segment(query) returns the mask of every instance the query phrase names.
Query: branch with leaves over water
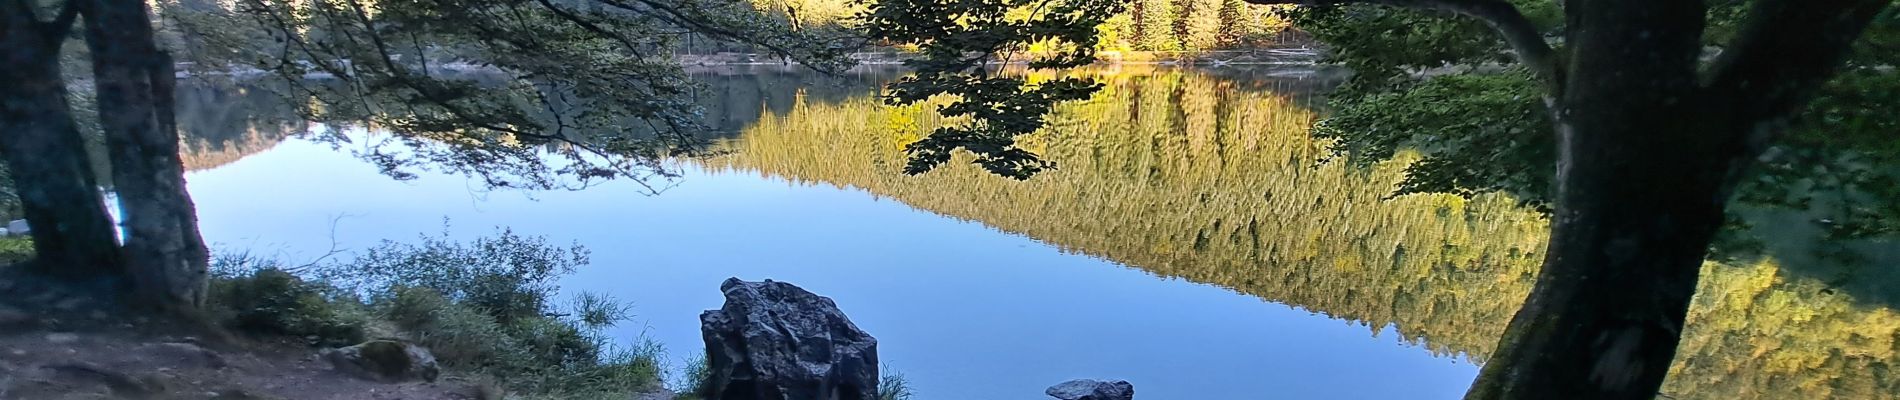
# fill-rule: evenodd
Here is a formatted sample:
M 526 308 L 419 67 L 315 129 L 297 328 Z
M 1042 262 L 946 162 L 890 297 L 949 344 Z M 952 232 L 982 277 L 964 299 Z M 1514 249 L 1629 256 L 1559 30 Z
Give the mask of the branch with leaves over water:
M 1121 11 L 1125 4 L 1118 0 L 886 0 L 873 3 L 865 15 L 868 36 L 893 42 L 918 45 L 923 57 L 904 62 L 917 73 L 890 85 L 886 102 L 901 105 L 941 99 L 948 102 L 938 110 L 950 118 L 969 118 L 965 124 L 940 127 L 924 139 L 905 146 L 911 157 L 905 171 L 912 174 L 923 173 L 949 161 L 956 150 L 963 149 L 975 154 L 974 163 L 995 174 L 1023 180 L 1054 165 L 1015 145 L 1015 138 L 1038 130 L 1056 102 L 1086 99 L 1101 87 L 1091 79 L 1067 76 L 1030 85 L 1024 79 L 1001 71 L 1009 62 L 993 63 L 1000 57 L 1014 57 L 1033 44 L 1047 44 L 1053 51 L 1030 55 L 1026 69 L 1057 69 L 1083 66 L 1095 62 L 1096 27 Z
M 839 70 L 851 64 L 845 55 L 863 40 L 838 27 L 798 30 L 744 3 L 713 0 L 422 0 L 371 2 L 360 0 L 243 0 L 236 10 L 182 10 L 168 15 L 220 60 L 195 60 L 198 64 L 260 69 L 280 81 L 294 104 L 310 104 L 301 111 L 313 120 L 385 127 L 395 136 L 381 139 L 359 154 L 396 178 L 412 177 L 411 169 L 439 169 L 480 178 L 489 188 L 579 188 L 606 179 L 627 178 L 645 186 L 647 179 L 675 177 L 660 161 L 667 156 L 698 153 L 701 111 L 692 98 L 697 86 L 670 55 L 672 43 L 688 31 L 753 44 L 821 70 Z M 357 139 L 335 132 L 322 138 L 340 143 Z
M 1563 79 L 1561 62 L 1552 48 L 1546 41 L 1541 30 L 1533 23 L 1515 6 L 1504 0 L 1244 0 L 1249 3 L 1263 5 L 1335 6 L 1361 4 L 1444 11 L 1467 16 L 1481 20 L 1497 31 L 1513 50 L 1520 63 L 1533 72 L 1545 85 L 1553 98 L 1560 92 Z

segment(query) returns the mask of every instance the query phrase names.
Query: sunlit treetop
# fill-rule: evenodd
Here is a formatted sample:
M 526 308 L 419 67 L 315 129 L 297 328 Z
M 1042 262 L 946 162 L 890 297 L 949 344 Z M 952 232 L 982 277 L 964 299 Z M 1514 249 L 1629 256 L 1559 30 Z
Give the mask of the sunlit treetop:
M 917 73 L 891 85 L 886 100 L 892 104 L 910 104 L 941 98 L 948 102 L 939 109 L 945 116 L 969 118 L 964 124 L 940 127 L 925 138 L 905 147 L 911 157 L 905 172 L 915 174 L 925 172 L 950 160 L 955 150 L 964 149 L 975 155 L 974 163 L 995 174 L 1023 180 L 1054 164 L 1015 146 L 1015 137 L 1039 130 L 1055 102 L 1088 98 L 1101 86 L 1088 78 L 1066 77 L 1032 83 L 1001 70 L 1017 57 L 1025 57 L 1028 70 L 1080 67 L 1094 62 L 1098 39 L 1096 27 L 1122 10 L 1123 2 L 1111 0 L 884 0 L 872 4 L 864 15 L 867 36 L 901 44 L 917 45 L 923 56 L 904 62 Z M 1031 45 L 1041 45 L 1047 52 L 1025 53 Z

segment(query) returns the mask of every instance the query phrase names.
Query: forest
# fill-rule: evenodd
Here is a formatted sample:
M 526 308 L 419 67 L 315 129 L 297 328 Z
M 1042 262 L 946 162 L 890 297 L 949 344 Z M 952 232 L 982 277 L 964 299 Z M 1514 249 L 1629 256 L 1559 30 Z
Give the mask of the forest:
M 347 263 L 314 261 L 309 268 L 217 254 L 205 239 L 187 173 L 227 167 L 289 135 L 348 152 L 392 180 L 459 174 L 473 191 L 575 192 L 612 184 L 659 196 L 697 165 L 719 165 L 868 191 L 1166 276 L 1192 279 L 1385 329 L 1438 353 L 1480 359 L 1467 399 L 1694 397 L 1782 391 L 1791 397 L 1865 397 L 1899 392 L 1889 380 L 1895 345 L 1892 238 L 1900 232 L 1900 158 L 1890 111 L 1900 104 L 1900 3 L 1893 0 L 878 0 L 874 1 L 726 0 L 0 0 L 0 155 L 4 164 L 9 237 L 2 324 L 41 328 L 70 316 L 159 318 L 186 326 L 255 327 L 320 344 L 359 342 L 356 353 L 410 348 L 368 337 L 393 323 L 405 340 L 470 352 L 443 358 L 518 390 L 559 393 L 563 377 L 602 375 L 599 391 L 658 386 L 652 353 L 612 353 L 597 333 L 626 312 L 603 297 L 557 308 L 555 278 L 586 262 L 585 252 L 506 230 L 465 249 L 445 234 L 416 247 L 387 242 Z M 707 107 L 707 71 L 687 67 L 690 54 L 734 51 L 747 64 L 780 64 L 835 76 L 858 67 L 866 50 L 903 52 L 901 76 L 873 78 L 877 95 L 819 104 L 781 98 Z M 1268 94 L 1186 73 L 1129 74 L 1099 65 L 1123 52 L 1185 53 L 1276 47 L 1322 57 L 1316 64 L 1276 70 L 1255 83 L 1272 86 L 1344 70 L 1344 81 L 1276 87 Z M 254 96 L 282 99 L 283 110 L 259 122 L 180 105 L 204 95 L 215 103 Z M 712 394 L 734 381 L 730 355 L 707 350 Z M 880 393 L 873 351 L 858 376 L 853 397 Z M 203 143 L 185 141 L 192 129 L 213 131 Z M 46 342 L 74 343 L 63 325 Z M 509 354 L 500 365 L 469 354 Z
M 1108 83 L 1096 100 L 1057 109 L 1048 130 L 1024 139 L 1023 145 L 1054 160 L 1061 167 L 1024 182 L 997 179 L 976 168 L 945 167 L 915 179 L 899 173 L 905 144 L 945 121 L 923 106 L 887 107 L 863 98 L 841 102 L 800 101 L 791 111 L 770 115 L 728 143 L 736 153 L 711 161 L 716 167 L 775 176 L 805 184 L 858 188 L 940 214 L 970 220 L 1150 272 L 1212 284 L 1365 326 L 1369 336 L 1394 328 L 1404 340 L 1443 356 L 1485 360 L 1536 276 L 1549 226 L 1539 212 L 1503 195 L 1416 194 L 1386 199 L 1417 155 L 1406 154 L 1364 170 L 1341 163 L 1318 163 L 1328 145 L 1304 133 L 1318 115 L 1288 96 L 1200 75 L 1164 72 L 1153 74 L 1097 75 Z M 1891 309 L 1892 286 L 1863 291 L 1838 291 L 1819 278 L 1792 272 L 1779 258 L 1804 257 L 1798 252 L 1766 256 L 1739 256 L 1707 263 L 1682 343 L 1661 393 L 1675 399 L 1787 398 L 1882 398 L 1900 389 L 1900 382 L 1888 373 L 1900 351 L 1900 314 Z M 1767 226 L 1747 234 L 1808 251 L 1827 247 L 1824 238 L 1786 236 L 1785 228 Z M 1870 265 L 1891 265 L 1891 253 Z

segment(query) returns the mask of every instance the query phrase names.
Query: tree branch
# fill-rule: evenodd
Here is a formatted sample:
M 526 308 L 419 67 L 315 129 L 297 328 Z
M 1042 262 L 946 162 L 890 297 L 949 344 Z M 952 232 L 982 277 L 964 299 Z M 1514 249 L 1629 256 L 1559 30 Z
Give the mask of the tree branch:
M 791 56 L 797 53 L 776 43 L 772 43 L 759 37 L 756 32 L 739 32 L 704 22 L 699 19 L 694 10 L 685 10 L 656 0 L 632 0 L 651 9 L 643 9 L 630 3 L 619 0 L 594 0 L 599 3 L 619 9 L 653 17 L 709 35 L 735 41 L 757 45 L 783 56 Z
M 1451 12 L 1479 19 L 1498 31 L 1507 44 L 1513 49 L 1519 62 L 1529 69 L 1542 81 L 1555 97 L 1561 88 L 1563 77 L 1555 52 L 1545 40 L 1542 32 L 1513 5 L 1504 0 L 1243 0 L 1249 3 L 1259 5 L 1337 6 L 1341 5 L 1364 4 Z
M 1717 98 L 1746 99 L 1732 111 L 1756 118 L 1769 119 L 1783 117 L 1797 109 L 1843 64 L 1854 42 L 1871 22 L 1893 0 L 1761 0 L 1754 2 L 1740 34 L 1729 45 L 1711 69 L 1706 86 Z

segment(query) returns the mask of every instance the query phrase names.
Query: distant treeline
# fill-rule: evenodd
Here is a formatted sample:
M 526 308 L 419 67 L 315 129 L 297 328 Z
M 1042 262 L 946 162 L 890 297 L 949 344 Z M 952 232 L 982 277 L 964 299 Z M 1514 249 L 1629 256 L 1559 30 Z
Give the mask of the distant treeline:
M 1101 29 L 1102 51 L 1202 51 L 1276 46 L 1304 40 L 1278 12 L 1282 7 L 1253 5 L 1241 0 L 1133 0 L 1122 14 L 1110 19 Z M 751 0 L 757 9 L 791 21 L 796 26 L 814 26 L 826 24 L 849 24 L 863 6 L 854 0 Z M 755 52 L 751 45 L 710 40 L 700 35 L 681 41 L 679 50 L 691 54 L 703 54 L 721 52 Z

